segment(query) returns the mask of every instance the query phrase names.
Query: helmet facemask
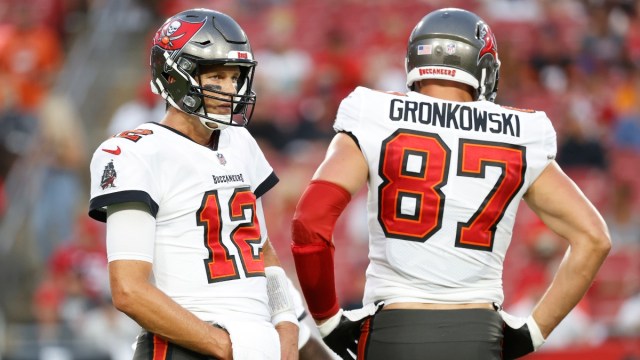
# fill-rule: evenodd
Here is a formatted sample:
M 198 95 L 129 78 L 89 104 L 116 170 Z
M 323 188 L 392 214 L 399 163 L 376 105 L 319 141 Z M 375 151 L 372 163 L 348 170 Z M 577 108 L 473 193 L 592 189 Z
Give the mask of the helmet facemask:
M 249 122 L 252 115 L 256 99 L 256 95 L 252 88 L 253 75 L 255 70 L 255 65 L 250 63 L 242 63 L 236 62 L 226 63 L 218 61 L 193 61 L 183 58 L 181 62 L 187 64 L 190 62 L 195 64 L 195 69 L 193 74 L 187 74 L 190 86 L 187 94 L 182 100 L 181 110 L 193 115 L 197 115 L 202 123 L 209 128 L 223 128 L 227 126 L 246 126 Z M 224 92 L 220 87 L 212 85 L 206 85 L 202 86 L 201 73 L 202 66 L 215 65 L 219 65 L 230 66 L 238 66 L 240 73 L 236 86 L 236 93 Z M 228 102 L 232 110 L 230 114 L 217 114 L 208 112 L 205 105 L 205 99 L 211 99 L 220 102 Z

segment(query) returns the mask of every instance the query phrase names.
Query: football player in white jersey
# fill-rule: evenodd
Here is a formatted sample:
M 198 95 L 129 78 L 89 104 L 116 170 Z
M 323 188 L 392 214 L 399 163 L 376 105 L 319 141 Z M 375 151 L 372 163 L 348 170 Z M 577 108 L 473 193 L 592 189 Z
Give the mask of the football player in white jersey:
M 151 51 L 152 89 L 167 101 L 167 113 L 160 123 L 146 123 L 130 131 L 125 131 L 103 142 L 94 153 L 91 165 L 91 187 L 90 216 L 107 223 L 107 242 L 111 291 L 114 305 L 139 323 L 144 330 L 138 339 L 134 359 L 165 359 L 184 360 L 207 359 L 298 359 L 298 324 L 287 278 L 268 239 L 260 197 L 279 181 L 255 141 L 244 127 L 250 120 L 255 100 L 252 84 L 256 63 L 247 37 L 235 20 L 223 13 L 206 9 L 192 9 L 180 13 L 167 20 L 155 34 Z
M 499 61 L 495 37 L 486 23 L 473 12 L 450 8 L 434 11 L 418 22 L 409 38 L 406 60 L 408 94 L 386 93 L 359 87 L 342 101 L 334 126 L 337 132 L 324 159 L 299 202 L 292 222 L 292 250 L 304 297 L 326 343 L 344 358 L 376 359 L 512 359 L 539 349 L 551 332 L 584 295 L 611 247 L 608 231 L 599 213 L 556 164 L 556 133 L 544 112 L 505 108 L 493 103 L 497 92 Z M 502 271 L 518 206 L 522 198 L 548 227 L 568 242 L 569 248 L 549 288 L 528 318 L 515 318 L 500 309 L 503 302 Z M 341 309 L 335 292 L 332 233 L 335 222 L 354 194 L 368 184 L 369 260 L 362 311 L 346 312 Z

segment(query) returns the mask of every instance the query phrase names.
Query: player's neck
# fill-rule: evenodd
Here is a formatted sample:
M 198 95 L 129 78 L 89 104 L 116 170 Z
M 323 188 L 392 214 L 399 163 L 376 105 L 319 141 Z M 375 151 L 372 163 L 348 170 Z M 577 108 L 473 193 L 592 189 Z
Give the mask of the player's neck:
M 474 101 L 471 91 L 471 87 L 467 85 L 450 81 L 445 81 L 432 80 L 428 81 L 423 81 L 420 85 L 418 92 L 425 95 L 449 101 L 464 102 L 469 102 Z
M 180 132 L 199 144 L 206 146 L 210 140 L 212 131 L 205 128 L 197 117 L 197 116 L 187 114 L 174 108 L 169 108 L 165 116 L 161 122 L 162 124 L 170 127 Z

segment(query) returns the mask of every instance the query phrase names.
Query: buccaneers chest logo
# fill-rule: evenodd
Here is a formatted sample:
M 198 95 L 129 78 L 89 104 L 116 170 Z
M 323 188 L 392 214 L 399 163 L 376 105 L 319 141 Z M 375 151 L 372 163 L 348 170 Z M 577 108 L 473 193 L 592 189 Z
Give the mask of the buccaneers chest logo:
M 202 28 L 206 21 L 206 18 L 204 21 L 197 23 L 192 23 L 176 19 L 174 20 L 167 21 L 155 35 L 152 43 L 161 47 L 167 50 L 176 50 L 181 48 Z
M 104 190 L 108 188 L 115 187 L 115 181 L 117 174 L 112 160 L 105 167 L 103 173 L 100 186 Z

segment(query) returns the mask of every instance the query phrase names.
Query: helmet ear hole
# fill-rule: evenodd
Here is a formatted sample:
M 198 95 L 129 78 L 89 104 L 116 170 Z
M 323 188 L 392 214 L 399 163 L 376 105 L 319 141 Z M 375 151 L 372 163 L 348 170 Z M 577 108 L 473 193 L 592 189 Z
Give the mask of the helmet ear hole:
M 180 57 L 177 62 L 179 67 L 189 74 L 193 75 L 196 68 L 196 64 L 194 62 L 187 59 L 183 57 Z
M 192 112 L 196 112 L 200 107 L 202 103 L 202 99 L 199 97 L 194 97 L 190 95 L 186 95 L 183 99 L 183 106 Z

